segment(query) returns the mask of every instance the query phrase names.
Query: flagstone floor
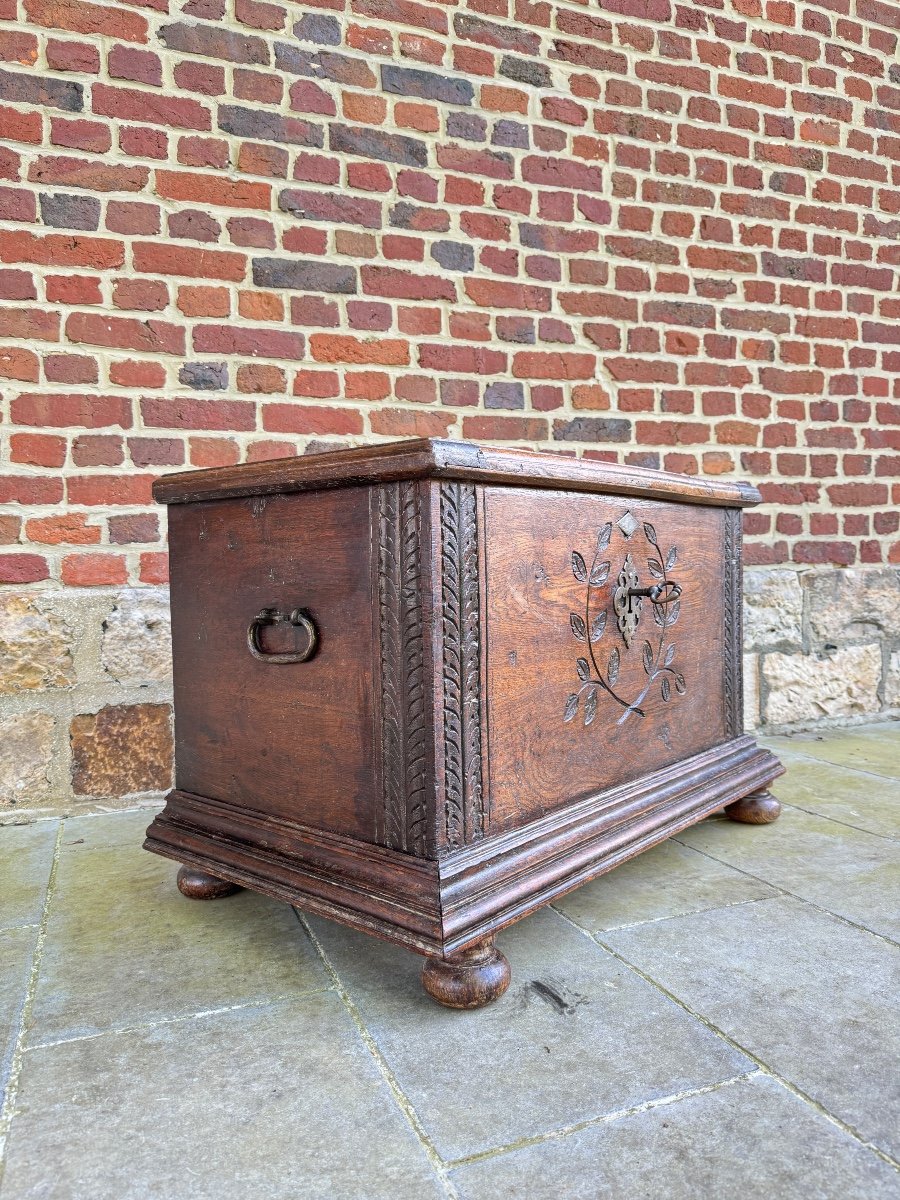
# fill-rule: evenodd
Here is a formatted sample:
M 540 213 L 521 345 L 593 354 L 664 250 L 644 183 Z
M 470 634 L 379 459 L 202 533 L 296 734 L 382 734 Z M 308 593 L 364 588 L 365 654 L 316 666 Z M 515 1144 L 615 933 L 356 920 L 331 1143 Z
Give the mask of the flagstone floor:
M 893 1200 L 900 1194 L 900 1127 L 898 1029 L 900 910 L 900 723 L 838 732 L 767 740 L 789 769 L 775 789 L 786 808 L 777 824 L 752 828 L 714 817 L 514 927 L 499 939 L 513 966 L 513 984 L 501 1002 L 469 1015 L 441 1009 L 419 990 L 417 957 L 246 891 L 207 905 L 183 899 L 174 886 L 175 865 L 140 850 L 149 809 L 0 828 L 0 1084 L 6 1093 L 0 1124 L 0 1200 L 431 1200 L 593 1200 L 597 1198 Z

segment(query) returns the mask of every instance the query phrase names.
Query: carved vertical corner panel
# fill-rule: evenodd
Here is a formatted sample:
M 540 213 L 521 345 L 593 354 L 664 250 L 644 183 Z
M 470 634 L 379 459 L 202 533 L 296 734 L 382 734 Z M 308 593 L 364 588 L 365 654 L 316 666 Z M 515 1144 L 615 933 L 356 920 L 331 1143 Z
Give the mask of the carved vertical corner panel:
M 381 802 L 376 815 L 376 841 L 387 847 L 417 855 L 425 855 L 429 847 L 427 788 L 428 735 L 426 701 L 425 652 L 422 603 L 421 560 L 422 510 L 419 487 L 414 480 L 378 486 L 375 519 L 380 655 Z
M 725 730 L 727 736 L 738 737 L 743 733 L 743 662 L 741 557 L 742 543 L 742 511 L 737 508 L 723 509 L 724 520 L 723 541 L 724 602 L 723 611 L 724 628 L 723 635 Z
M 441 584 L 444 768 L 443 834 L 446 845 L 452 849 L 482 838 L 487 833 L 488 821 L 482 776 L 481 691 L 481 643 L 477 496 L 475 487 L 467 483 L 444 482 L 440 485 Z

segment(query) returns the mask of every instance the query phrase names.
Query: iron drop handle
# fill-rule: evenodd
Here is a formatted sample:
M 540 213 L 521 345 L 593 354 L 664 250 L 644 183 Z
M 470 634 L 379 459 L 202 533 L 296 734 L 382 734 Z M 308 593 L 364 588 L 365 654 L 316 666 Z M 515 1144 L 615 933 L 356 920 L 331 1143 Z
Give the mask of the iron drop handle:
M 316 626 L 307 612 L 297 607 L 287 614 L 273 608 L 263 608 L 252 620 L 247 631 L 247 642 L 250 652 L 257 660 L 270 664 L 302 663 L 312 658 L 317 648 L 318 636 Z M 260 630 L 265 626 L 277 624 L 287 622 L 294 626 L 302 628 L 307 638 L 307 645 L 303 651 L 290 653 L 268 653 L 263 650 L 259 641 Z

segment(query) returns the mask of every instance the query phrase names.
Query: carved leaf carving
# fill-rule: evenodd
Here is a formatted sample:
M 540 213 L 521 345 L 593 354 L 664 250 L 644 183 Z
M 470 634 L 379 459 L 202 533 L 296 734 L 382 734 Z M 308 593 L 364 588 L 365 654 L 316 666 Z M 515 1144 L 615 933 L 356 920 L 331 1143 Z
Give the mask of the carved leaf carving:
M 576 666 L 577 672 L 580 679 L 585 683 L 590 677 L 590 668 L 586 659 L 582 657 L 577 659 Z
M 376 835 L 386 847 L 423 854 L 427 847 L 426 747 L 424 657 L 424 642 L 420 596 L 420 527 L 418 487 L 413 481 L 386 485 L 378 490 L 378 581 L 381 666 L 382 800 Z
M 643 527 L 644 527 L 645 536 L 650 543 L 655 546 L 658 544 L 657 539 L 657 535 L 654 527 L 650 522 L 645 522 Z
M 607 561 L 596 565 L 592 570 L 590 577 L 590 584 L 593 586 L 599 586 L 606 582 L 610 572 L 610 563 Z
M 668 677 L 664 676 L 661 682 L 661 691 L 662 699 L 666 702 L 668 702 L 670 697 L 670 687 Z
M 674 676 L 674 680 L 676 691 L 680 694 L 685 694 L 686 690 L 686 685 L 683 674 L 677 673 Z
M 600 531 L 598 535 L 596 550 L 598 554 L 607 548 L 610 543 L 612 526 L 612 522 L 607 522 Z
M 584 724 L 586 726 L 592 723 L 595 717 L 597 709 L 597 688 L 588 689 L 588 691 L 585 703 L 584 716 Z
M 441 485 L 442 588 L 445 779 L 445 834 L 448 845 L 455 847 L 484 836 L 488 828 L 482 782 L 480 640 L 477 501 L 473 484 L 445 483 Z
M 606 627 L 607 615 L 605 611 L 596 615 L 593 619 L 591 623 L 590 639 L 591 643 L 597 642 L 602 636 Z
M 576 692 L 567 697 L 564 713 L 564 721 L 568 723 L 573 720 L 577 712 L 579 704 L 579 696 Z
M 649 558 L 647 561 L 648 568 L 651 574 L 654 578 L 661 579 L 664 577 L 663 569 L 660 563 L 654 558 Z
M 607 671 L 607 675 L 610 685 L 615 685 L 618 678 L 620 665 L 620 657 L 618 648 L 614 648 L 608 661 Z
M 642 650 L 642 659 L 644 670 L 647 675 L 651 675 L 653 667 L 653 650 L 649 641 L 645 641 Z
M 576 551 L 572 551 L 572 567 L 573 573 L 576 579 L 581 582 L 586 582 L 588 575 L 587 569 L 584 558 Z
M 667 649 L 664 661 L 666 667 L 670 666 L 675 656 L 676 648 L 675 643 L 671 643 Z
M 584 620 L 580 615 L 573 612 L 570 615 L 570 623 L 573 634 L 580 641 L 586 641 L 586 628 Z
M 669 551 L 666 560 L 666 569 L 671 570 L 674 566 L 677 560 L 677 547 L 673 546 Z

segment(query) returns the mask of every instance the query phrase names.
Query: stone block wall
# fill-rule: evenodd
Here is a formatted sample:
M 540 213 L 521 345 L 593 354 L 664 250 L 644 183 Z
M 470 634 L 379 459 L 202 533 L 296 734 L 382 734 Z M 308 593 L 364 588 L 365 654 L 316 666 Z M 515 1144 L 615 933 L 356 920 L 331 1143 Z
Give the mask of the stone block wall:
M 887 713 L 898 702 L 896 622 L 888 605 L 900 563 L 900 7 L 880 0 L 318 0 L 300 5 L 269 0 L 0 0 L 0 590 L 0 812 L 155 795 L 164 784 L 170 735 L 160 590 L 166 582 L 165 523 L 149 492 L 157 474 L 410 435 L 462 437 L 758 482 L 765 503 L 746 517 L 746 560 L 755 569 L 748 604 L 748 709 L 769 727 Z M 126 662 L 132 639 L 145 658 Z

